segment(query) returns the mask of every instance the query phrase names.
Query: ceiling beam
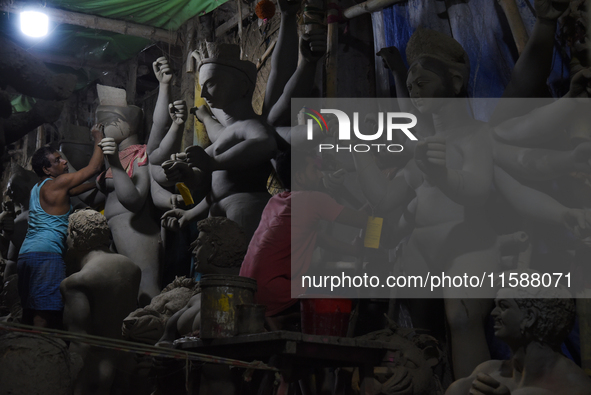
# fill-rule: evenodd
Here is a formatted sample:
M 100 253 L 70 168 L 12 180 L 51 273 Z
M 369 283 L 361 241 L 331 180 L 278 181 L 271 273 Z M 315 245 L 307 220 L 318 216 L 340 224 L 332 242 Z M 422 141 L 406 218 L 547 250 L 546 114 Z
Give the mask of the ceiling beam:
M 170 32 L 167 30 L 125 21 L 118 20 L 74 12 L 48 7 L 44 7 L 42 11 L 54 22 L 80 26 L 88 28 L 113 32 L 121 34 L 146 38 L 155 41 L 159 41 L 175 45 L 177 37 L 176 31 Z M 5 12 L 16 13 L 23 11 L 28 4 L 23 2 L 15 1 L 10 4 L 0 4 L 0 10 Z

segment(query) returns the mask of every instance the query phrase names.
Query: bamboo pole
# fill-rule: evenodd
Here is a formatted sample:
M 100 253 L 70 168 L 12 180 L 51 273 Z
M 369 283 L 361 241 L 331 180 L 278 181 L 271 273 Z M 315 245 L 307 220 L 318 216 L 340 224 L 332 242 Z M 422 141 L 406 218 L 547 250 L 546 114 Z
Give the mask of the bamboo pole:
M 242 24 L 243 16 L 242 11 L 241 0 L 236 0 L 237 7 L 238 13 L 238 35 L 240 47 L 240 58 L 242 61 L 243 57 L 243 49 L 244 45 L 243 36 L 243 22 Z
M 371 13 L 375 12 L 380 11 L 389 6 L 406 1 L 407 0 L 369 0 L 350 7 L 344 10 L 343 14 L 345 18 L 350 19 L 354 18 L 367 13 Z
M 529 38 L 522 19 L 517 6 L 515 0 L 498 0 L 498 1 L 504 12 L 506 16 L 515 42 L 517 47 L 518 53 L 521 54 L 526 45 Z
M 36 150 L 37 150 L 45 145 L 45 133 L 43 125 L 41 125 L 37 127 L 36 140 Z
M 326 97 L 337 97 L 338 89 L 337 83 L 338 53 L 338 10 L 332 8 L 328 10 L 327 19 L 328 23 L 327 36 L 327 50 L 326 73 Z

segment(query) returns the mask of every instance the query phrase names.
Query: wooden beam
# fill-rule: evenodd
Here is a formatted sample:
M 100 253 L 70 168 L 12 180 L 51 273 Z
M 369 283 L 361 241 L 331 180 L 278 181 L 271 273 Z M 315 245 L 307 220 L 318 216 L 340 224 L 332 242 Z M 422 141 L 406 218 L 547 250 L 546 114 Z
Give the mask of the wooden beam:
M 133 36 L 141 37 L 149 39 L 153 41 L 159 41 L 175 45 L 177 37 L 176 31 L 172 32 L 162 29 L 130 22 L 112 19 L 86 14 L 78 13 L 49 7 L 45 7 L 41 10 L 54 22 L 80 26 L 88 28 L 113 32 Z M 23 2 L 15 1 L 10 4 L 0 4 L 0 11 L 15 13 L 23 11 L 28 4 Z
M 400 3 L 407 0 L 369 0 L 350 7 L 344 10 L 343 15 L 346 19 L 351 19 L 364 14 L 368 13 L 372 13 L 383 9 L 394 4 Z
M 215 37 L 217 38 L 223 36 L 227 32 L 237 26 L 242 22 L 242 20 L 246 19 L 250 17 L 250 11 L 248 7 L 243 5 L 241 8 L 241 17 L 238 13 L 227 21 L 222 24 L 215 29 Z
M 328 10 L 327 44 L 326 73 L 326 97 L 338 97 L 337 70 L 338 72 L 338 34 L 339 30 L 338 17 L 338 12 L 335 7 Z
M 128 70 L 128 80 L 126 88 L 127 100 L 128 105 L 135 105 L 136 92 L 137 88 L 137 69 L 138 67 L 137 58 L 133 58 L 130 63 Z

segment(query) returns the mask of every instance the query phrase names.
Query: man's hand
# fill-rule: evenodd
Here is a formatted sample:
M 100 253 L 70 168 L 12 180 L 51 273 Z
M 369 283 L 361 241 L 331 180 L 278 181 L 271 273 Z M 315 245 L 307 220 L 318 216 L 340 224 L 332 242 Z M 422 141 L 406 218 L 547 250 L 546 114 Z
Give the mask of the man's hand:
M 161 84 L 170 84 L 172 77 L 172 71 L 169 65 L 168 60 L 164 57 L 159 57 L 153 64 L 153 69 L 156 77 Z
M 568 9 L 570 0 L 535 0 L 534 5 L 536 13 L 537 18 L 555 21 Z
M 169 113 L 171 118 L 174 123 L 178 125 L 182 125 L 186 122 L 187 118 L 187 109 L 186 102 L 182 100 L 179 100 L 169 104 Z
M 100 142 L 104 137 L 104 125 L 102 124 L 95 124 L 91 129 L 91 134 L 95 142 Z
M 321 30 L 315 30 L 303 35 L 300 37 L 299 46 L 302 57 L 306 61 L 310 63 L 314 63 L 319 61 L 326 53 L 327 49 L 327 30 L 323 29 Z
M 587 98 L 591 97 L 591 69 L 587 68 L 580 71 L 572 77 L 570 85 L 570 90 L 565 97 L 576 98 Z
M 99 146 L 102 148 L 103 154 L 109 157 L 117 157 L 118 159 L 118 145 L 113 138 L 104 138 L 100 141 Z
M 511 392 L 508 387 L 502 384 L 488 375 L 483 373 L 479 373 L 476 378 L 472 383 L 470 391 L 470 395 L 511 395 Z
M 186 215 L 187 211 L 180 209 L 174 209 L 166 212 L 161 218 L 161 224 L 164 228 L 175 231 L 185 227 L 189 221 Z
M 414 158 L 417 165 L 422 172 L 429 176 L 437 176 L 446 170 L 446 143 L 445 138 L 437 136 L 426 138 L 416 144 Z

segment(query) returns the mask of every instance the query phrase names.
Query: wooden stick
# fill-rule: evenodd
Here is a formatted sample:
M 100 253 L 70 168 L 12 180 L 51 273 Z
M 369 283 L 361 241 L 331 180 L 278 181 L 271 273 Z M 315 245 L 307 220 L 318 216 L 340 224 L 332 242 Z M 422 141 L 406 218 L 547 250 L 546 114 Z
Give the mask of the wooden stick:
M 521 54 L 529 38 L 522 19 L 517 6 L 514 0 L 498 0 L 507 18 L 513 37 L 517 47 L 518 53 Z
M 275 39 L 263 54 L 259 60 L 258 61 L 256 66 L 258 71 L 262 67 L 265 62 L 272 53 L 276 45 L 277 41 L 277 39 Z
M 337 89 L 338 53 L 338 32 L 339 26 L 336 20 L 338 16 L 338 10 L 330 9 L 328 12 L 328 19 L 333 21 L 328 23 L 327 34 L 327 49 L 326 72 L 326 97 L 337 97 Z
M 369 0 L 350 7 L 344 10 L 343 14 L 345 18 L 350 19 L 368 13 L 379 11 L 389 6 L 406 1 L 407 0 Z

